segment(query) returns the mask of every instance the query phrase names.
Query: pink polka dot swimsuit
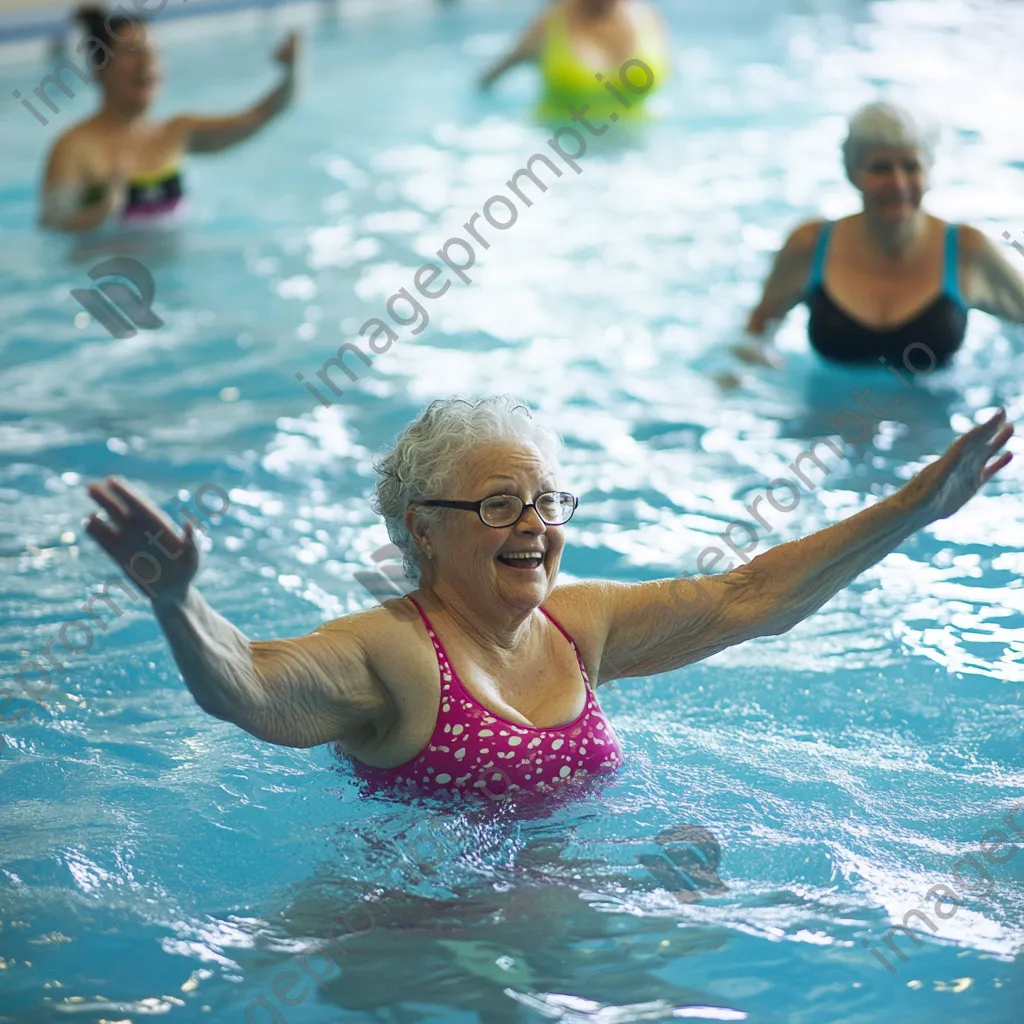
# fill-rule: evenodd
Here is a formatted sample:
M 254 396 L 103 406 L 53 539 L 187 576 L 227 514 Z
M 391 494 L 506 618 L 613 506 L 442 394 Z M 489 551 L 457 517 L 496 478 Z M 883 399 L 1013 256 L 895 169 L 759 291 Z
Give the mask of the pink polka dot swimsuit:
M 619 741 L 596 701 L 587 673 L 574 641 L 550 614 L 541 609 L 573 648 L 586 688 L 586 701 L 580 716 L 565 725 L 541 728 L 516 724 L 488 710 L 465 689 L 426 613 L 411 596 L 434 647 L 440 671 L 441 696 L 435 727 L 426 747 L 416 757 L 401 765 L 387 770 L 352 761 L 358 775 L 379 785 L 403 787 L 426 793 L 449 791 L 480 794 L 493 798 L 557 791 L 559 787 L 591 775 L 613 773 L 622 764 L 623 756 Z

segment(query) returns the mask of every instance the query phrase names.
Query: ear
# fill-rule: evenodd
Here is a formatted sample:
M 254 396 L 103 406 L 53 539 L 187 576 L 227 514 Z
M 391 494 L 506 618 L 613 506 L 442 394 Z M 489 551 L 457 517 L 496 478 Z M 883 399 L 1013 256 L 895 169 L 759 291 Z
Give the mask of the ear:
M 417 516 L 415 508 L 407 508 L 404 515 L 404 521 L 407 529 L 422 553 L 425 549 L 429 531 L 428 523 L 421 517 Z

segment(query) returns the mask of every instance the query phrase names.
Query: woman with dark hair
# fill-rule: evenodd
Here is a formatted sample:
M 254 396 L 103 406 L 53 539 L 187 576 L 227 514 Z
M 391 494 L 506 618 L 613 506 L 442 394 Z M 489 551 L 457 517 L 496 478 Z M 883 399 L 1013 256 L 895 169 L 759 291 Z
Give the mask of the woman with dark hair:
M 44 226 L 67 231 L 88 231 L 114 217 L 135 218 L 166 214 L 178 206 L 183 196 L 180 162 L 186 153 L 224 150 L 249 138 L 289 105 L 295 92 L 298 36 L 290 33 L 274 56 L 284 68 L 284 80 L 256 105 L 241 113 L 219 117 L 183 114 L 162 122 L 149 119 L 148 111 L 155 100 L 162 77 L 158 54 L 140 19 L 107 12 L 97 7 L 82 7 L 76 15 L 87 33 L 87 61 L 102 91 L 102 105 L 96 114 L 65 132 L 51 148 L 45 174 L 40 221 Z

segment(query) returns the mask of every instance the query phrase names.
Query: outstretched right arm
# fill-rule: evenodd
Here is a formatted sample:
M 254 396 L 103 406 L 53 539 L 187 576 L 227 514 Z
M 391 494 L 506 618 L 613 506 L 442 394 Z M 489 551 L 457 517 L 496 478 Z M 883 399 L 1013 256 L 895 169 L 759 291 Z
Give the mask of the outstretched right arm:
M 384 687 L 370 670 L 356 629 L 346 620 L 337 620 L 302 638 L 255 643 L 211 608 L 191 583 L 198 568 L 198 547 L 190 524 L 182 538 L 159 511 L 120 481 L 113 478 L 90 487 L 90 494 L 107 513 L 109 521 L 92 516 L 86 530 L 137 583 L 142 581 L 131 571 L 135 556 L 144 553 L 159 565 L 158 573 L 147 567 L 149 578 L 144 584 L 186 685 L 202 709 L 271 743 L 304 748 L 336 740 L 345 748 L 370 746 L 393 727 L 395 711 Z

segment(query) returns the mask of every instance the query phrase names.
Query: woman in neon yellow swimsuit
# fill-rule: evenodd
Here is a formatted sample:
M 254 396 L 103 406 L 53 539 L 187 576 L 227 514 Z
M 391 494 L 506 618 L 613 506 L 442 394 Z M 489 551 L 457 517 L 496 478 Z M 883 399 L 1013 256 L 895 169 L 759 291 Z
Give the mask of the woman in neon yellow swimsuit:
M 564 118 L 585 104 L 593 115 L 612 113 L 622 116 L 634 115 L 643 110 L 643 98 L 664 80 L 668 67 L 667 31 L 661 18 L 650 6 L 634 0 L 558 0 L 528 28 L 515 47 L 486 72 L 479 85 L 486 89 L 512 66 L 528 61 L 537 61 L 546 87 L 540 111 L 547 118 Z

